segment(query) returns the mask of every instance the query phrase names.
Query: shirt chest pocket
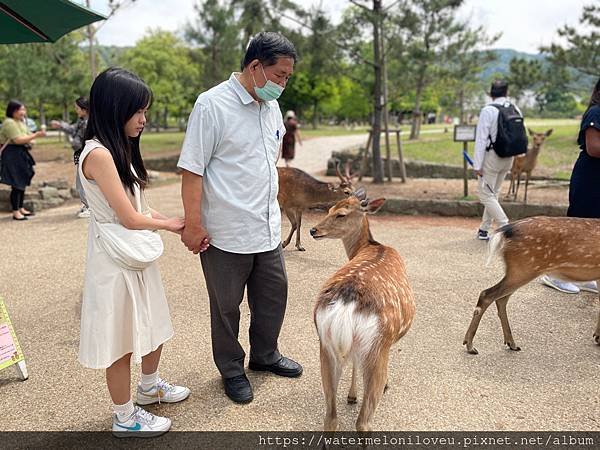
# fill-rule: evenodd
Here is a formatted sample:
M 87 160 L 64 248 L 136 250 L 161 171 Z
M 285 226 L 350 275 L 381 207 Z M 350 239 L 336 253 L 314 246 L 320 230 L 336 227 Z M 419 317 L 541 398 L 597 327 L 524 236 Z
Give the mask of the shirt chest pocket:
M 274 163 L 276 162 L 281 144 L 284 132 L 283 127 L 278 127 L 276 123 L 272 120 L 265 120 L 264 135 L 264 142 L 269 160 Z

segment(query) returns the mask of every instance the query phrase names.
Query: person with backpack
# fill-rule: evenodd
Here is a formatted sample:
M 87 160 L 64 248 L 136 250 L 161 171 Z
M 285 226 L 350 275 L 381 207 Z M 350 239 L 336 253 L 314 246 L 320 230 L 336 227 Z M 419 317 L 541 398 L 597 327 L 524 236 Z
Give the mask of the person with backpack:
M 526 153 L 528 142 L 523 116 L 520 110 L 508 100 L 508 83 L 501 80 L 495 80 L 491 86 L 490 95 L 493 101 L 482 108 L 477 125 L 476 134 L 473 169 L 478 179 L 478 194 L 480 201 L 484 206 L 484 212 L 477 236 L 481 240 L 488 240 L 493 221 L 499 227 L 507 224 L 509 220 L 498 200 L 498 195 L 503 182 L 512 165 L 514 156 Z

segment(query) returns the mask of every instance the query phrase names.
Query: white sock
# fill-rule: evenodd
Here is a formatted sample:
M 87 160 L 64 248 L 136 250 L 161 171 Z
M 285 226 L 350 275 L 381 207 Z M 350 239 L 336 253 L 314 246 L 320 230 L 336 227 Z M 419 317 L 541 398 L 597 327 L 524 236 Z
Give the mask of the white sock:
M 134 412 L 134 405 L 132 400 L 130 399 L 126 404 L 120 405 L 113 404 L 113 410 L 116 415 L 119 422 L 124 422 L 130 418 Z
M 140 384 L 141 384 L 141 388 L 143 391 L 147 391 L 151 389 L 158 384 L 159 376 L 159 374 L 158 369 L 157 371 L 151 374 L 147 374 L 141 373 Z

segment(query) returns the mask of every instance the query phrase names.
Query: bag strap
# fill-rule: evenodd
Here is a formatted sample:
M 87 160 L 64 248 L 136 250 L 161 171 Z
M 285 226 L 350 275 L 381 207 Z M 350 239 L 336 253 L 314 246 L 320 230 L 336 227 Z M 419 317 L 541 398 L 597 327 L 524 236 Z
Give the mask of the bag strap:
M 6 141 L 8 142 L 4 143 L 0 149 L 0 155 L 4 149 L 9 145 L 9 141 Z

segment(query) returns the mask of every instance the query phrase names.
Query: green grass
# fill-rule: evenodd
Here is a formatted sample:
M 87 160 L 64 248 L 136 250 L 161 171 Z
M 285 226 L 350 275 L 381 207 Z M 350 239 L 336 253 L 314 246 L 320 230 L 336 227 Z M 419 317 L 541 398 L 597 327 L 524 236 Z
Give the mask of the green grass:
M 579 152 L 576 142 L 579 124 L 576 120 L 562 119 L 533 119 L 527 121 L 527 126 L 537 132 L 543 132 L 553 127 L 554 132 L 546 141 L 539 157 L 536 173 L 561 179 L 569 179 L 572 168 Z M 462 143 L 453 142 L 452 125 L 435 124 L 433 125 L 423 125 L 420 139 L 412 141 L 408 140 L 410 125 L 402 125 L 402 142 L 405 159 L 462 166 Z M 149 157 L 177 154 L 182 147 L 184 132 L 147 132 L 143 135 L 141 143 L 143 155 Z M 70 161 L 72 154 L 70 146 L 54 137 L 36 140 L 35 155 L 39 161 L 59 159 Z M 316 130 L 302 127 L 301 133 L 304 139 L 355 134 L 364 134 L 366 139 L 367 129 L 359 126 L 353 130 L 342 127 L 324 126 Z M 397 157 L 396 140 L 393 132 L 390 137 L 393 157 Z M 382 154 L 385 155 L 384 138 L 383 133 L 381 137 Z M 469 154 L 473 154 L 474 143 L 468 143 Z M 449 129 L 447 133 L 442 132 L 445 128 Z

